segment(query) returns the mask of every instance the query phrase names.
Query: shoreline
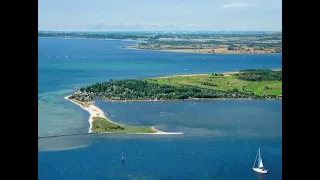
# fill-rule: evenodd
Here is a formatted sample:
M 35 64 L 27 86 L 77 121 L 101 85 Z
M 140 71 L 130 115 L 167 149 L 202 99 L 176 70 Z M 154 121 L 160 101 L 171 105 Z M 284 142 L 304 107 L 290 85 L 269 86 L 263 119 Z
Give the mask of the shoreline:
M 191 98 L 187 99 L 178 99 L 160 100 L 141 100 L 118 100 L 106 99 L 102 99 L 102 101 L 109 102 L 122 102 L 120 103 L 127 102 L 168 102 L 185 101 L 219 101 L 229 100 L 242 101 L 240 100 L 247 101 L 255 100 L 260 101 L 258 100 L 263 101 L 278 100 L 282 100 L 281 98 L 277 99 L 276 98 L 262 99 L 244 98 Z
M 161 76 L 149 78 L 150 79 L 164 78 L 168 78 L 181 77 L 191 77 L 198 76 L 209 75 L 212 73 L 202 73 L 198 74 L 185 74 L 175 75 L 165 76 Z M 240 72 L 238 71 L 239 72 L 233 71 L 235 72 L 230 72 L 216 73 L 218 74 L 222 74 L 227 77 L 233 74 L 236 74 Z
M 273 54 L 278 55 L 282 55 L 282 53 L 278 53 L 264 52 L 260 52 L 252 53 L 254 52 L 249 53 L 243 52 L 217 52 L 213 53 L 205 52 L 199 52 L 187 51 L 190 50 L 194 50 L 192 49 L 184 49 L 180 50 L 172 49 L 153 49 L 141 48 L 127 47 L 123 47 L 123 49 L 139 50 L 156 51 L 165 52 L 182 53 L 186 53 L 203 54 L 217 54 L 234 55 L 269 55 Z
M 183 74 L 164 76 L 160 76 L 148 78 L 149 79 L 165 78 L 183 77 L 191 77 L 198 76 L 209 75 L 213 73 L 199 73 L 201 74 Z M 222 74 L 227 77 L 231 75 L 239 73 L 239 71 L 235 71 L 231 72 L 221 72 L 216 74 Z M 271 70 L 275 71 L 279 71 L 283 69 L 281 68 L 271 68 Z M 214 73 L 216 72 L 212 72 Z
M 233 55 L 269 55 L 273 54 L 278 55 L 282 55 L 282 53 L 261 52 L 233 52 L 235 51 L 229 52 L 213 52 L 215 53 L 202 51 L 200 52 L 193 52 L 193 50 L 194 49 L 149 49 L 145 48 L 127 47 L 122 47 L 122 49 L 142 50 L 153 51 L 169 52 L 178 53 L 186 53 L 203 54 L 207 54 L 205 55 L 212 54 Z M 41 36 L 37 38 L 51 38 L 70 39 L 84 39 L 103 40 L 109 40 L 114 41 L 118 40 L 118 41 L 137 42 L 142 40 L 127 39 L 123 39 L 101 38 L 95 38 L 77 37 L 45 37 Z
M 52 38 L 67 39 L 83 39 L 98 40 L 105 40 L 109 41 L 107 40 L 113 41 L 117 41 L 117 40 L 121 41 L 125 41 L 132 42 L 138 41 L 140 40 L 126 39 L 119 39 L 105 38 L 106 39 L 98 38 L 94 38 L 78 37 L 45 37 L 41 36 L 37 38 Z
M 124 125 L 117 123 L 107 118 L 103 111 L 98 107 L 94 105 L 94 102 L 89 102 L 87 103 L 88 107 L 86 107 L 79 103 L 73 100 L 69 99 L 69 98 L 71 95 L 64 97 L 64 99 L 69 101 L 79 106 L 83 109 L 87 111 L 89 114 L 89 119 L 88 121 L 90 125 L 88 132 L 89 133 L 93 133 L 92 131 L 92 127 L 93 117 L 98 117 L 103 118 L 110 122 L 120 126 L 124 126 Z M 124 133 L 127 134 L 168 134 L 166 135 L 172 134 L 170 135 L 177 134 L 184 134 L 181 132 L 167 132 L 161 131 L 157 129 L 153 126 L 151 126 L 151 129 L 156 132 L 152 133 Z M 115 133 L 113 132 L 102 132 L 105 133 Z

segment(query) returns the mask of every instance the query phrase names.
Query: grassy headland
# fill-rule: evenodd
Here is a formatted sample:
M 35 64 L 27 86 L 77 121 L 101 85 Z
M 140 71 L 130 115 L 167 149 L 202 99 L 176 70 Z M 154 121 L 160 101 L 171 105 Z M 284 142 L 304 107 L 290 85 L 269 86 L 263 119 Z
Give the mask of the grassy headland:
M 276 71 L 260 69 L 261 70 L 242 70 L 237 73 L 224 74 L 218 73 L 207 74 L 197 75 L 175 76 L 168 77 L 162 78 L 161 77 L 149 79 L 147 80 L 152 83 L 156 83 L 164 85 L 168 85 L 177 87 L 182 86 L 196 87 L 203 90 L 230 93 L 234 92 L 239 94 L 237 97 L 241 98 L 244 97 L 260 99 L 275 97 L 282 94 L 282 71 Z M 219 97 L 222 98 L 226 98 L 230 96 L 230 94 L 226 94 L 227 97 Z
M 155 133 L 155 132 L 151 127 L 145 126 L 136 127 L 132 126 L 126 126 L 120 125 L 113 123 L 108 120 L 104 118 L 98 117 L 93 117 L 92 131 L 97 133 L 104 132 L 109 132 L 128 133 Z
M 93 98 L 98 97 L 107 100 L 151 100 L 202 99 L 277 99 L 281 97 L 282 93 L 282 70 L 256 69 L 249 70 L 240 70 L 239 72 L 229 73 L 216 73 L 197 75 L 186 75 L 140 79 L 112 80 L 102 83 L 98 83 L 85 87 L 81 88 L 79 92 L 74 93 L 70 98 L 82 101 L 91 101 Z

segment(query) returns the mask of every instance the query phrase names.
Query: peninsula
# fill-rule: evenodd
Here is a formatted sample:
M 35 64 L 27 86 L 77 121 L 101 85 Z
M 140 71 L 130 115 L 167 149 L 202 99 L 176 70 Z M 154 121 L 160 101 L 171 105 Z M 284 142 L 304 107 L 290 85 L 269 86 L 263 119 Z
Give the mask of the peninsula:
M 115 133 L 156 134 L 183 134 L 180 132 L 166 132 L 160 131 L 152 127 L 138 127 L 122 125 L 112 121 L 106 117 L 103 111 L 94 105 L 93 98 L 100 98 L 107 101 L 156 101 L 179 100 L 212 100 L 216 99 L 220 100 L 235 99 L 251 100 L 252 99 L 282 99 L 282 69 L 275 70 L 265 69 L 250 69 L 246 70 L 241 70 L 237 72 L 219 73 L 202 74 L 180 75 L 142 79 L 111 80 L 101 83 L 96 83 L 87 87 L 83 87 L 78 91 L 69 96 L 64 99 L 71 101 L 90 113 L 89 122 L 90 124 L 89 133 Z
M 145 126 L 139 126 L 139 127 L 123 125 L 110 120 L 106 117 L 104 113 L 101 109 L 94 105 L 94 102 L 90 101 L 81 101 L 74 99 L 70 98 L 70 96 L 66 96 L 65 99 L 70 101 L 81 107 L 83 109 L 89 112 L 90 115 L 89 120 L 90 127 L 89 128 L 89 133 L 116 133 L 137 134 L 184 134 L 181 132 L 166 132 L 158 130 L 152 126 L 151 127 Z
M 159 77 L 144 79 L 139 79 L 111 80 L 102 83 L 98 83 L 82 88 L 77 92 L 71 95 L 69 98 L 84 102 L 91 101 L 97 97 L 109 101 L 147 101 L 170 100 L 204 99 L 281 99 L 282 95 L 282 70 L 256 69 L 250 69 L 248 70 L 240 70 L 239 72 L 225 73 L 196 74 L 192 75 L 180 75 L 164 77 Z

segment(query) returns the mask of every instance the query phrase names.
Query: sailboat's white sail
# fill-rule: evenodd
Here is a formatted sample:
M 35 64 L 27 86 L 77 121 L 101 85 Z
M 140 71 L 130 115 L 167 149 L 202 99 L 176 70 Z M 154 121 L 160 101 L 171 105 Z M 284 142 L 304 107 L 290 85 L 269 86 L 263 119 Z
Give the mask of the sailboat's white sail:
M 263 164 L 262 159 L 259 159 L 259 168 L 263 168 Z
M 261 156 L 260 152 L 260 148 L 259 147 L 256 158 L 253 165 L 252 169 L 257 172 L 262 173 L 266 173 L 269 171 L 265 169 L 264 168 L 264 167 Z M 255 165 L 257 158 L 258 156 L 258 166 L 259 167 L 255 168 Z

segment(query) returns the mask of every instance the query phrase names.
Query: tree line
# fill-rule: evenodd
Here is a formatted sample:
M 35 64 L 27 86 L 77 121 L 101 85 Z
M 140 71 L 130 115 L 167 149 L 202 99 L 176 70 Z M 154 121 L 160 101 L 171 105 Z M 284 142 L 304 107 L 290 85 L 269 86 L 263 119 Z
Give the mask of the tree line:
M 100 97 L 111 100 L 164 100 L 177 99 L 200 98 L 261 98 L 261 97 L 251 92 L 241 92 L 236 89 L 227 91 L 222 91 L 210 89 L 204 89 L 200 87 L 188 86 L 174 86 L 162 84 L 153 83 L 143 79 L 128 79 L 124 80 L 112 80 L 105 82 L 101 83 L 97 83 L 80 89 L 80 93 L 76 94 L 73 94 L 71 98 L 74 98 L 79 100 L 83 99 L 87 99 L 89 101 L 96 97 Z
M 276 71 L 271 70 L 267 69 L 251 69 L 247 70 L 240 70 L 238 75 L 237 73 L 236 76 L 238 76 L 239 79 L 249 81 L 282 81 L 282 70 Z

